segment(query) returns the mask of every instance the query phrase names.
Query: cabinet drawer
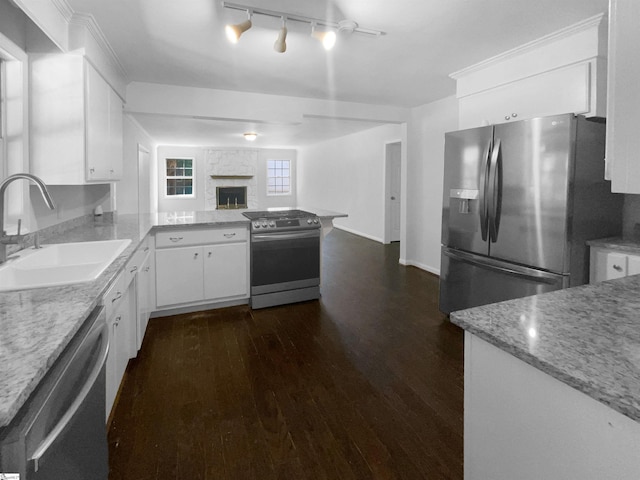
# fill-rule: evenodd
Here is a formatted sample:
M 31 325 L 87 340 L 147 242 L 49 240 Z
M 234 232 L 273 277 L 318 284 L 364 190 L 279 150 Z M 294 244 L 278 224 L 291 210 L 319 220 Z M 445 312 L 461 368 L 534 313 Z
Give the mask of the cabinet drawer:
M 120 299 L 124 296 L 127 286 L 125 273 L 121 273 L 109 288 L 103 297 L 103 303 L 105 307 L 107 320 L 111 318 L 115 312 L 119 304 Z
M 246 240 L 247 236 L 247 227 L 237 227 L 235 228 L 224 228 L 192 230 L 186 230 L 162 231 L 156 233 L 156 248 L 160 248 L 195 245 L 202 245 L 214 243 L 220 243 Z

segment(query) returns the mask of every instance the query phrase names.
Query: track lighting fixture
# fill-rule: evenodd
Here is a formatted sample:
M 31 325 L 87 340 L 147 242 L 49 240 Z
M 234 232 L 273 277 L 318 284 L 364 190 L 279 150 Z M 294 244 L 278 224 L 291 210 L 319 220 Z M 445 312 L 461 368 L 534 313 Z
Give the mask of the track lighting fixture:
M 287 33 L 286 22 L 286 18 L 282 16 L 282 26 L 278 36 L 274 44 L 274 49 L 276 52 L 283 53 L 286 51 L 286 42 L 285 44 Z
M 269 10 L 223 1 L 222 6 L 229 9 L 246 11 L 248 16 L 247 20 L 241 23 L 234 25 L 228 25 L 225 27 L 229 40 L 233 43 L 237 43 L 240 36 L 252 26 L 251 19 L 252 15 L 262 15 L 282 19 L 282 26 L 274 46 L 275 51 L 282 53 L 286 51 L 286 43 L 287 31 L 286 22 L 294 21 L 311 25 L 311 36 L 321 41 L 326 50 L 331 50 L 336 43 L 337 33 L 344 34 L 357 33 L 372 36 L 382 36 L 385 32 L 359 27 L 357 23 L 351 20 L 344 20 L 337 22 L 281 12 Z
M 231 43 L 237 43 L 241 35 L 246 31 L 252 27 L 252 23 L 251 18 L 252 13 L 250 9 L 247 9 L 247 14 L 248 18 L 243 22 L 233 25 L 226 25 L 225 28 L 226 35 L 228 39 Z

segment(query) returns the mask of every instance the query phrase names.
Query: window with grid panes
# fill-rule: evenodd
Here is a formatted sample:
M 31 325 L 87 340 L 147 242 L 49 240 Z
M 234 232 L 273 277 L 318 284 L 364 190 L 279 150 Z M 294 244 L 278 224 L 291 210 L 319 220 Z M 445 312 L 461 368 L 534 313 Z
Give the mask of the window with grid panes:
M 166 158 L 166 196 L 193 196 L 194 192 L 193 185 L 193 159 L 189 158 Z
M 267 195 L 287 195 L 291 193 L 290 172 L 290 160 L 267 160 Z

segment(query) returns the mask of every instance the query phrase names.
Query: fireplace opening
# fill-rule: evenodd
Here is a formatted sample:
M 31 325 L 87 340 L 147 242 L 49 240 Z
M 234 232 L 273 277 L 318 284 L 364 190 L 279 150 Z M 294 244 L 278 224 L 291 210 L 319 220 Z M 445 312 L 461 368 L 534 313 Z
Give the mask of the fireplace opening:
M 242 187 L 216 187 L 217 209 L 234 209 L 247 208 L 247 186 Z

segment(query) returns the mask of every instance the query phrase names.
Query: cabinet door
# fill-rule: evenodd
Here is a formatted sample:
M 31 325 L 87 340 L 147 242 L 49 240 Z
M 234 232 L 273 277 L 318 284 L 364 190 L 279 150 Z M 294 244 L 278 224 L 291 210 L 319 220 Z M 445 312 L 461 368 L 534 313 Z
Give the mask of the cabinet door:
M 631 255 L 627 255 L 627 275 L 635 275 L 640 274 L 640 256 Z
M 206 299 L 215 299 L 238 296 L 244 296 L 248 295 L 247 254 L 247 245 L 244 241 L 243 243 L 223 244 L 213 245 L 205 247 L 204 289 Z
M 86 140 L 86 175 L 88 180 L 108 180 L 110 176 L 109 168 L 110 136 L 109 107 L 110 109 L 110 87 L 94 68 L 86 62 Z
M 609 30 L 608 81 L 607 108 L 606 157 L 612 183 L 611 188 L 613 192 L 640 194 L 640 159 L 637 153 L 640 149 L 640 135 L 638 135 L 637 116 L 640 109 L 640 90 L 637 85 L 640 77 L 640 57 L 637 51 L 640 26 L 640 2 L 636 0 L 610 0 Z
M 109 170 L 109 180 L 118 180 L 122 178 L 123 166 L 123 106 L 121 100 L 113 89 L 109 88 L 109 152 L 107 161 Z
M 585 113 L 590 111 L 590 76 L 591 66 L 588 62 L 566 68 L 555 70 L 497 87 L 486 91 L 460 98 L 459 107 L 461 129 L 551 115 L 566 113 Z
M 138 298 L 138 313 L 136 334 L 137 344 L 137 350 L 141 348 L 142 343 L 152 308 L 151 303 L 151 269 L 150 264 L 151 255 L 147 254 L 141 265 L 137 278 Z
M 607 253 L 606 270 L 605 279 L 609 280 L 623 277 L 627 275 L 627 256 L 623 254 L 614 252 Z
M 106 365 L 106 415 L 105 419 L 108 420 L 114 402 L 118 387 L 118 383 L 116 381 L 116 359 L 118 355 L 117 348 L 118 343 L 117 338 L 118 334 L 116 320 L 117 315 L 112 316 L 114 317 L 108 319 L 110 340 L 109 349 Z
M 200 301 L 204 299 L 203 286 L 203 247 L 196 246 L 183 248 L 161 249 L 156 251 L 156 288 L 157 306 L 163 306 Z

